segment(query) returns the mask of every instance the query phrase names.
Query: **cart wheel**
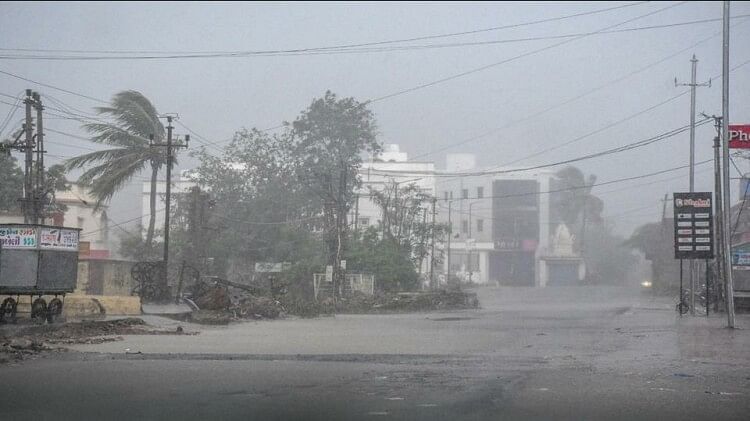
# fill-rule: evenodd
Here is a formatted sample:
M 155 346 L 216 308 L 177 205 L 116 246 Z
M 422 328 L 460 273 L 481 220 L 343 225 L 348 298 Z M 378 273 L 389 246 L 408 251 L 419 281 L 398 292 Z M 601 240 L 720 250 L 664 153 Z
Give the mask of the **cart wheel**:
M 4 300 L 0 306 L 0 321 L 7 321 L 11 323 L 15 323 L 17 318 L 17 301 L 9 297 Z
M 46 301 L 42 298 L 38 298 L 32 303 L 31 313 L 31 317 L 34 321 L 43 323 L 46 319 L 47 313 L 47 305 Z
M 63 305 L 62 301 L 58 298 L 53 298 L 50 302 L 47 308 L 47 323 L 53 323 L 58 320 L 62 312 Z

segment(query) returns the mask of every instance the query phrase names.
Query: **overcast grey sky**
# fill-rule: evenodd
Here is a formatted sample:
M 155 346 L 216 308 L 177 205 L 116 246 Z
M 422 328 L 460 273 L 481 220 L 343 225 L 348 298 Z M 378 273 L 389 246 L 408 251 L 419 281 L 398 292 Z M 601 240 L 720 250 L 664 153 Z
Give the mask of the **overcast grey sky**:
M 689 82 L 691 54 L 698 56 L 698 81 L 714 77 L 713 88 L 699 88 L 697 110 L 719 115 L 721 109 L 721 20 L 675 27 L 590 35 L 556 46 L 564 38 L 389 51 L 283 56 L 140 60 L 59 61 L 11 59 L 19 55 L 40 53 L 0 50 L 0 70 L 104 100 L 121 90 L 136 89 L 150 98 L 160 112 L 179 112 L 181 122 L 212 142 L 228 138 L 241 127 L 269 128 L 291 119 L 327 90 L 362 101 L 378 98 L 522 55 L 526 56 L 424 88 L 376 101 L 371 106 L 377 117 L 383 143 L 397 143 L 413 157 L 443 165 L 446 152 L 478 153 L 480 166 L 490 167 L 518 160 L 515 165 L 540 164 L 558 161 L 645 139 L 689 123 L 689 94 L 649 110 L 686 90 L 674 87 L 674 78 Z M 1 2 L 0 7 L 0 49 L 213 51 L 297 49 L 392 40 L 475 30 L 540 20 L 629 4 L 625 2 L 401 3 L 23 3 Z M 647 2 L 608 12 L 495 31 L 385 45 L 391 46 L 468 43 L 592 32 L 630 20 L 616 29 L 633 28 L 721 18 L 721 2 Z M 657 218 L 661 212 L 660 200 L 667 192 L 687 190 L 687 169 L 649 178 L 594 188 L 606 202 L 605 214 L 616 217 L 618 232 L 629 233 L 634 226 Z M 646 147 L 577 164 L 603 182 L 688 164 L 688 132 Z M 731 73 L 731 122 L 750 122 L 750 68 L 749 64 Z M 28 86 L 86 112 L 99 103 L 0 74 L 0 93 L 15 96 Z M 731 66 L 750 61 L 750 18 L 733 19 Z M 114 222 L 132 218 L 140 214 L 139 179 L 114 200 L 110 215 Z M 49 155 L 72 156 L 94 146 L 86 141 L 49 133 Z M 697 161 L 712 158 L 713 127 L 709 125 L 697 128 Z M 77 121 L 49 119 L 48 128 L 84 136 Z M 712 190 L 711 165 L 696 167 L 697 190 Z M 732 2 L 732 16 L 750 15 L 748 2 Z M 542 154 L 537 152 L 572 141 L 569 145 Z M 12 108 L 0 102 L 0 118 Z M 675 6 L 639 19 L 634 19 L 670 6 Z M 586 93 L 582 98 L 557 106 Z

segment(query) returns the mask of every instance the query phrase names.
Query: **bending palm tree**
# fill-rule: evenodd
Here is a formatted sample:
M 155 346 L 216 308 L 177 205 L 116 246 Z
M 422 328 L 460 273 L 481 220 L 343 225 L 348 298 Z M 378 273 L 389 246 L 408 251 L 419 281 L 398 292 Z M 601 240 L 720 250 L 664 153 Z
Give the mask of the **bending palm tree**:
M 156 184 L 158 172 L 165 163 L 164 148 L 150 148 L 150 135 L 155 143 L 161 143 L 165 136 L 165 130 L 158 117 L 158 113 L 149 100 L 137 91 L 123 91 L 114 96 L 109 107 L 96 107 L 99 115 L 114 119 L 114 123 L 88 123 L 83 126 L 92 136 L 91 141 L 116 147 L 86 154 L 67 160 L 65 166 L 69 170 L 96 164 L 80 175 L 79 182 L 89 185 L 91 195 L 97 200 L 96 204 L 97 208 L 111 199 L 115 193 L 137 174 L 149 166 L 151 170 L 150 217 L 146 240 L 146 250 L 151 250 L 153 240 L 156 211 Z

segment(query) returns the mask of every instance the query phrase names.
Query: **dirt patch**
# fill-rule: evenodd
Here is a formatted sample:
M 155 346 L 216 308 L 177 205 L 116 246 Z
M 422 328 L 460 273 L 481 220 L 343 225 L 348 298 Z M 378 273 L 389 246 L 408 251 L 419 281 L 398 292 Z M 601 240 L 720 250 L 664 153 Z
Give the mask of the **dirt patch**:
M 149 326 L 141 318 L 125 318 L 127 319 L 86 321 L 72 323 L 20 326 L 4 326 L 0 332 L 0 363 L 23 360 L 44 351 L 63 351 L 58 345 L 81 344 L 95 344 L 122 340 L 122 335 L 188 335 L 196 333 L 185 333 L 181 327 L 174 330 L 155 329 Z

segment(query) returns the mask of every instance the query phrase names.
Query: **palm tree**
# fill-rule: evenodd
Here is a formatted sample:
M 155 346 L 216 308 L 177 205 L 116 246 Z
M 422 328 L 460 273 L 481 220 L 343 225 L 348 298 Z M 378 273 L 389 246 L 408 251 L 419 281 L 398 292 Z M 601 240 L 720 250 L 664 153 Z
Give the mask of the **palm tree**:
M 150 137 L 153 136 L 153 143 L 162 143 L 165 137 L 165 129 L 159 119 L 157 111 L 148 99 L 137 91 L 122 91 L 113 96 L 110 106 L 96 108 L 97 113 L 102 117 L 114 119 L 113 124 L 102 120 L 84 125 L 84 129 L 91 133 L 93 142 L 109 145 L 115 147 L 88 153 L 65 161 L 66 170 L 70 170 L 95 165 L 87 170 L 80 176 L 78 181 L 89 186 L 91 195 L 96 199 L 96 208 L 109 201 L 113 195 L 136 175 L 149 166 L 151 170 L 150 209 L 150 217 L 146 240 L 146 250 L 151 250 L 154 233 L 156 210 L 156 184 L 158 172 L 166 162 L 165 149 L 158 147 L 150 147 Z
M 585 235 L 586 223 L 602 224 L 602 213 L 604 205 L 601 199 L 591 193 L 597 179 L 595 175 L 586 176 L 578 167 L 568 166 L 556 172 L 555 191 L 551 197 L 555 211 L 557 220 L 566 224 L 572 232 L 581 232 L 576 236 L 578 242 L 577 246 L 582 247 Z

